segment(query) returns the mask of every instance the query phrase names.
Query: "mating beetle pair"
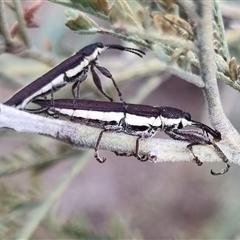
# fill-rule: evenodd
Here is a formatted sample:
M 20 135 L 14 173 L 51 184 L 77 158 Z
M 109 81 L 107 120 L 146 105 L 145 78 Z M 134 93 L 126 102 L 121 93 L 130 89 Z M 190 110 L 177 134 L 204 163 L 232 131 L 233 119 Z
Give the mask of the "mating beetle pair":
M 139 155 L 139 140 L 142 138 L 148 138 L 153 136 L 158 130 L 163 131 L 173 139 L 185 141 L 189 143 L 187 147 L 191 152 L 197 164 L 201 166 L 202 162 L 193 153 L 192 146 L 202 144 L 207 144 L 212 145 L 222 158 L 226 164 L 226 168 L 219 173 L 211 172 L 214 175 L 219 175 L 227 172 L 230 166 L 226 157 L 213 141 L 209 138 L 208 133 L 212 136 L 214 140 L 221 140 L 221 135 L 218 131 L 213 129 L 202 123 L 192 120 L 190 114 L 178 109 L 170 107 L 154 107 L 145 105 L 133 104 L 128 104 L 123 101 L 122 95 L 111 73 L 105 68 L 99 65 L 96 58 L 103 52 L 108 49 L 114 49 L 131 52 L 141 57 L 145 54 L 143 51 L 132 48 L 128 48 L 118 45 L 104 45 L 101 43 L 96 43 L 87 46 L 79 51 L 39 78 L 22 89 L 6 102 L 5 105 L 15 106 L 16 108 L 36 113 L 46 112 L 50 115 L 61 116 L 70 120 L 102 129 L 95 146 L 95 157 L 100 163 L 106 160 L 99 158 L 98 149 L 103 133 L 107 131 L 122 132 L 131 135 L 137 136 L 135 152 L 132 155 L 143 161 L 149 158 Z M 79 99 L 80 85 L 87 77 L 90 68 L 94 83 L 98 89 L 110 102 L 87 100 Z M 114 86 L 118 93 L 121 102 L 117 103 L 102 89 L 101 81 L 95 70 L 96 67 L 103 75 L 112 80 Z M 72 92 L 74 99 L 54 99 L 53 94 L 69 83 L 73 83 L 72 88 Z M 37 104 L 42 108 L 36 110 L 26 109 L 26 105 L 30 102 Z M 202 133 L 194 129 L 182 130 L 186 126 L 190 126 L 202 129 Z M 41 98 L 51 94 L 51 100 L 41 99 Z

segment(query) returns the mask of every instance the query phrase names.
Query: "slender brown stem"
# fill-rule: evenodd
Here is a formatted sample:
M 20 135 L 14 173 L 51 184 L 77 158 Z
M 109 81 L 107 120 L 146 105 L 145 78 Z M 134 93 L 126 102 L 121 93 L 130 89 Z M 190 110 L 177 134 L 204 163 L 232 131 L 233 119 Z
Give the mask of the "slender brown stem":
M 26 45 L 28 49 L 29 47 L 30 49 L 31 45 L 30 39 L 28 35 L 26 23 L 24 17 L 24 15 L 21 3 L 19 0 L 13 0 L 14 7 L 18 22 L 19 32 L 23 40 L 25 45 Z

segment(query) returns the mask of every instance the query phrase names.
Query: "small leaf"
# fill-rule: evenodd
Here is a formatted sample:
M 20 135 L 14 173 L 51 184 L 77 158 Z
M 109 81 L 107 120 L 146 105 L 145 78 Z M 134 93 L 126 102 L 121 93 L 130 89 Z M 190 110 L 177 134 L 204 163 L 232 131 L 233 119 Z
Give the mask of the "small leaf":
M 75 5 L 81 5 L 86 9 L 91 9 L 95 11 L 96 12 L 100 12 L 106 14 L 106 10 L 108 9 L 108 1 L 106 0 L 86 0 L 88 1 L 84 0 L 71 0 L 71 2 Z
M 130 29 L 135 28 L 143 30 L 142 25 L 138 18 L 138 12 L 142 7 L 135 1 L 117 0 L 113 4 L 109 13 L 109 16 L 111 23 L 115 25 L 115 27 L 125 30 L 126 29 Z
M 99 7 L 100 10 L 101 8 L 101 11 L 105 13 L 107 15 L 108 15 L 111 8 L 109 4 L 109 1 L 107 0 L 97 0 L 97 3 Z
M 59 0 L 49 0 L 49 1 L 68 7 L 75 9 L 73 10 L 78 10 L 95 16 L 105 20 L 108 20 L 108 14 L 106 14 L 107 4 L 108 6 L 108 1 L 106 0 L 102 0 L 102 2 L 104 2 L 99 4 L 100 0 Z
M 174 5 L 173 4 L 174 0 L 156 0 L 157 3 L 159 3 L 161 7 L 168 11 L 169 11 L 174 9 Z
M 170 14 L 166 14 L 161 12 L 155 11 L 151 13 L 152 20 L 152 24 L 155 29 L 159 29 L 161 33 L 162 33 L 174 36 L 179 36 L 185 38 L 183 39 L 188 39 L 192 40 L 194 35 L 193 34 L 191 26 L 188 22 L 176 15 Z
M 72 30 L 76 31 L 79 30 L 91 30 L 96 29 L 99 27 L 95 21 L 94 23 L 94 21 L 84 14 L 80 12 L 71 10 L 67 10 L 66 12 L 67 20 L 65 24 L 68 27 Z
M 217 67 L 218 71 L 225 73 L 223 74 L 229 73 L 229 67 L 228 65 L 221 55 L 217 54 L 215 54 L 215 60 Z
M 240 81 L 240 66 L 237 67 L 238 78 L 237 76 L 237 81 L 236 81 L 239 85 L 240 83 L 239 84 Z
M 180 55 L 179 53 L 179 59 L 178 57 L 177 62 L 180 68 L 186 71 L 191 72 L 191 66 L 190 61 L 195 58 L 195 57 L 192 51 L 187 51 L 183 53 L 182 51 Z
M 236 81 L 238 78 L 238 67 L 236 61 L 237 60 L 233 57 L 232 57 L 228 64 L 229 64 L 229 73 L 231 80 Z

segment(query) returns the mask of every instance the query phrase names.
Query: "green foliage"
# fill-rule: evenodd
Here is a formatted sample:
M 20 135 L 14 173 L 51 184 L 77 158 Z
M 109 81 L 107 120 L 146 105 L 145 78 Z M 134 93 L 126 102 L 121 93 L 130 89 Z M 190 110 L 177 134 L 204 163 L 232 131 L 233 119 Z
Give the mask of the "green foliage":
M 0 183 L 0 190 L 1 194 L 0 201 L 0 238 L 3 239 L 9 239 L 14 237 L 14 233 L 15 235 L 20 227 L 21 229 L 21 222 L 25 219 L 27 212 L 32 209 L 36 206 L 36 203 L 34 203 L 34 195 L 29 192 L 27 194 L 27 192 L 23 194 L 19 189 L 14 188 L 10 188 L 1 182 Z
M 95 231 L 94 228 L 88 220 L 86 216 L 79 217 L 70 216 L 67 222 L 63 224 L 58 221 L 58 217 L 52 214 L 46 216 L 45 221 L 39 225 L 38 230 L 34 233 L 33 238 L 36 239 L 49 238 L 54 237 L 60 239 L 108 239 L 124 239 L 129 237 L 129 235 L 126 231 L 126 226 L 123 226 L 118 217 L 117 218 L 110 220 L 110 227 L 108 227 L 108 233 L 104 234 L 100 234 Z M 15 238 L 27 219 L 27 215 L 32 214 L 33 210 L 42 203 L 37 199 L 38 194 L 31 191 L 25 191 L 13 188 L 11 189 L 1 182 L 0 183 L 0 190 L 1 194 L 0 203 L 0 239 L 11 239 Z
M 94 229 L 89 222 L 88 220 L 87 222 L 87 217 L 72 217 L 68 222 L 63 225 L 58 225 L 57 227 L 57 231 L 61 236 L 65 236 L 66 238 L 77 239 L 87 239 L 92 240 L 90 239 L 102 240 L 106 239 L 107 240 L 121 239 L 125 239 L 129 238 L 130 234 L 126 232 L 127 227 L 123 225 L 124 224 L 119 221 L 119 218 L 112 218 L 109 223 L 109 227 L 107 227 L 108 231 L 107 233 L 99 234 L 100 233 L 95 233 Z

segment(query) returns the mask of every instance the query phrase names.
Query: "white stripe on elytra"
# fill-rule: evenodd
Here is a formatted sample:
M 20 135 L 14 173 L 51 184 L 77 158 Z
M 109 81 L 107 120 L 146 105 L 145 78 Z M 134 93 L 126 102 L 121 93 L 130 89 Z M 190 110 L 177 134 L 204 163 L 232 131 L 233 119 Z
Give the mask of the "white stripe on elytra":
M 124 116 L 124 114 L 123 113 L 109 112 L 92 111 L 88 110 L 82 110 L 64 109 L 54 108 L 55 110 L 61 114 L 67 115 L 71 117 L 82 118 L 87 119 L 104 121 L 108 122 L 113 121 L 119 122 Z
M 15 107 L 18 109 L 24 109 L 29 102 L 34 98 L 38 96 L 43 95 L 48 92 L 52 89 L 53 89 L 53 86 L 62 85 L 63 82 L 64 84 L 64 74 L 61 74 L 58 76 L 52 81 L 46 85 L 36 92 L 31 95 L 27 98 L 25 98 L 23 102 Z
M 77 66 L 74 68 L 70 69 L 66 71 L 66 76 L 70 78 L 75 76 L 80 73 L 83 69 L 84 67 L 88 66 L 90 62 L 96 59 L 97 59 L 98 55 L 99 55 L 104 51 L 109 48 L 107 47 L 103 47 L 105 48 L 96 48 L 92 54 L 88 56 L 85 56 L 83 61 Z
M 85 110 L 81 110 L 65 109 L 55 108 L 55 111 L 60 113 L 61 114 L 66 115 L 70 117 L 77 117 L 86 119 L 97 120 L 101 121 L 106 122 L 116 121 L 118 124 L 123 117 L 124 119 L 124 113 L 120 112 L 105 112 L 97 111 Z M 157 118 L 153 117 L 148 118 L 148 117 L 139 116 L 127 113 L 126 116 L 125 120 L 127 124 L 134 126 L 146 126 L 148 127 L 149 125 L 157 127 L 161 127 L 161 120 L 158 116 Z
M 70 69 L 65 72 L 66 76 L 70 78 L 75 76 L 80 73 L 83 69 L 84 67 L 88 66 L 88 65 L 90 61 L 88 59 L 84 58 L 82 62 L 81 60 L 81 63 L 75 67 Z
M 147 126 L 152 125 L 150 126 L 160 127 L 162 123 L 161 124 L 161 120 L 158 116 L 157 118 L 153 117 L 145 117 L 127 113 L 126 115 L 126 119 L 125 120 L 127 124 L 134 126 Z
M 18 109 L 24 109 L 27 104 L 34 98 L 40 95 L 42 95 L 50 91 L 53 87 L 53 86 L 62 85 L 60 84 L 64 83 L 64 74 L 60 74 L 60 75 L 39 90 L 34 93 L 27 98 L 20 104 L 15 107 Z
M 178 119 L 170 118 L 165 118 L 161 116 L 160 117 L 162 121 L 163 127 L 163 128 L 168 126 L 172 126 L 177 125 L 177 127 L 180 123 L 181 122 L 183 126 L 184 127 L 192 125 L 192 122 L 187 120 L 184 118 L 176 118 Z
M 64 74 L 60 74 L 60 75 L 55 78 L 55 79 L 51 81 L 53 87 L 56 86 L 63 85 L 61 84 L 65 82 L 64 78 Z

